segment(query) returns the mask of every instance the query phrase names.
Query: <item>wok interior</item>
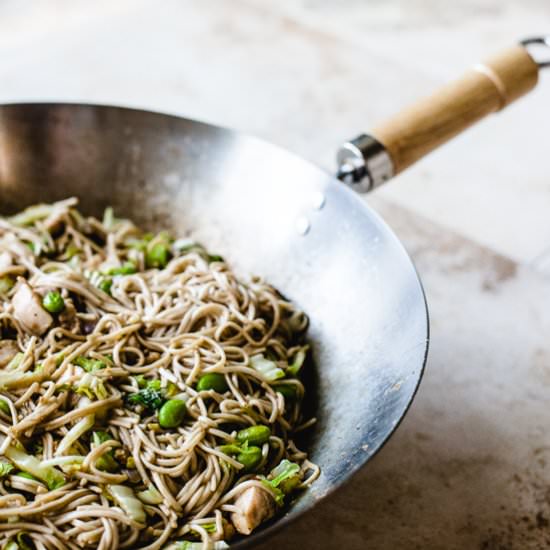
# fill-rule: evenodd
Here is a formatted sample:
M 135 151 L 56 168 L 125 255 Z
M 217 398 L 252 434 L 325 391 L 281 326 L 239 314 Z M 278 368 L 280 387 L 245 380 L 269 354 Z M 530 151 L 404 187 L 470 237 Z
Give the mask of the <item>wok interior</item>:
M 260 274 L 309 314 L 314 363 L 310 371 L 312 390 L 306 407 L 318 417 L 318 425 L 309 434 L 308 448 L 312 460 L 321 466 L 322 477 L 291 506 L 288 516 L 297 514 L 342 483 L 380 448 L 404 414 L 421 377 L 427 345 L 427 319 L 423 293 L 412 264 L 396 238 L 373 212 L 349 191 L 313 165 L 267 143 L 204 124 L 170 116 L 121 108 L 77 105 L 14 105 L 0 107 L 0 183 L 1 215 L 17 211 L 30 204 L 77 196 L 85 213 L 100 215 L 106 206 L 113 205 L 116 213 L 151 229 L 169 229 L 179 236 L 193 236 L 214 252 L 222 254 L 239 272 Z

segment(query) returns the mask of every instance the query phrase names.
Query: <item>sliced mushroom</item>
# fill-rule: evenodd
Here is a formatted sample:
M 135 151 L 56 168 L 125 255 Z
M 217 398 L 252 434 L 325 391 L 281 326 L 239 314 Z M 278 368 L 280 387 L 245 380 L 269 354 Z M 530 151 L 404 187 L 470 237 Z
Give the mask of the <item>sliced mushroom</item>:
M 12 299 L 12 304 L 14 311 L 14 316 L 28 332 L 37 335 L 41 335 L 48 330 L 53 321 L 52 316 L 42 308 L 41 301 L 39 295 L 35 293 L 28 283 L 21 278 L 18 287 Z
M 234 504 L 240 511 L 231 513 L 231 520 L 234 526 L 239 533 L 247 535 L 262 523 L 270 518 L 275 514 L 276 508 L 276 504 L 274 499 L 267 491 L 255 486 L 245 490 L 236 500 Z
M 10 362 L 20 351 L 16 341 L 12 340 L 0 340 L 0 368 L 2 368 L 9 364 Z

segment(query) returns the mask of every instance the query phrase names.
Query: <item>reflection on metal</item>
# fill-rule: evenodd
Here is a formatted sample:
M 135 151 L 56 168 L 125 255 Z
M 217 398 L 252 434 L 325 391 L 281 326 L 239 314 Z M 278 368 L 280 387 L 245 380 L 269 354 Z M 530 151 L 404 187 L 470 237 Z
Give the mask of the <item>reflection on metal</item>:
M 389 155 L 383 145 L 372 136 L 366 134 L 362 134 L 341 146 L 337 154 L 338 173 L 337 177 L 359 193 L 369 192 L 394 176 L 393 164 Z
M 544 36 L 539 36 L 531 37 L 524 39 L 520 42 L 523 46 L 528 47 L 534 45 L 544 46 L 550 49 L 550 35 L 546 35 Z M 546 68 L 550 67 L 550 58 L 543 60 L 537 60 L 538 64 L 540 68 Z

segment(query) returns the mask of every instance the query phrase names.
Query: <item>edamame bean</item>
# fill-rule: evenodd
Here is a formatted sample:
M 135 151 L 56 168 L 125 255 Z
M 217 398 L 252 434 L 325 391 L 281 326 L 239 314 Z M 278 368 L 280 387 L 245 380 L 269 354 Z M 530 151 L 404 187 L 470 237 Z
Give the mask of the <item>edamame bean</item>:
M 164 428 L 174 428 L 179 426 L 184 420 L 186 413 L 186 405 L 184 401 L 179 399 L 172 399 L 167 401 L 166 401 L 159 411 L 158 418 L 160 426 Z
M 219 393 L 223 393 L 228 390 L 228 386 L 224 375 L 220 373 L 207 373 L 200 377 L 197 384 L 197 391 L 202 391 L 213 390 Z
M 256 425 L 242 430 L 237 433 L 237 439 L 241 444 L 246 442 L 250 445 L 262 445 L 268 441 L 271 434 L 271 431 L 269 427 L 264 425 Z
M 239 453 L 236 458 L 238 462 L 244 465 L 243 471 L 248 472 L 253 471 L 260 463 L 262 459 L 262 452 L 260 448 L 255 446 L 250 446 Z

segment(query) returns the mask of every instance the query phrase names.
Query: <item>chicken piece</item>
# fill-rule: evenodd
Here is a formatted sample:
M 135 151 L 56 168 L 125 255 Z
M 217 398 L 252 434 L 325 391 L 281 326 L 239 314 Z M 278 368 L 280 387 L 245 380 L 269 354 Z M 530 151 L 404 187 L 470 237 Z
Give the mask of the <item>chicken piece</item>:
M 3 368 L 10 363 L 10 362 L 20 350 L 15 340 L 0 340 L 0 368 Z
M 271 518 L 275 514 L 276 508 L 276 504 L 274 499 L 267 491 L 255 486 L 245 490 L 236 500 L 234 504 L 240 511 L 231 513 L 231 521 L 238 532 L 245 535 L 249 534 L 263 522 Z
M 12 299 L 12 304 L 15 317 L 27 331 L 38 336 L 46 332 L 53 322 L 52 316 L 45 310 L 42 307 L 40 298 L 38 294 L 34 292 L 30 285 L 21 278 L 18 287 Z
M 4 252 L 0 253 L 0 271 L 4 271 L 11 267 L 13 264 L 12 255 L 8 252 Z

